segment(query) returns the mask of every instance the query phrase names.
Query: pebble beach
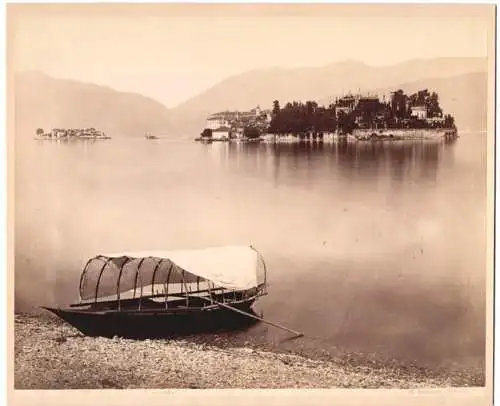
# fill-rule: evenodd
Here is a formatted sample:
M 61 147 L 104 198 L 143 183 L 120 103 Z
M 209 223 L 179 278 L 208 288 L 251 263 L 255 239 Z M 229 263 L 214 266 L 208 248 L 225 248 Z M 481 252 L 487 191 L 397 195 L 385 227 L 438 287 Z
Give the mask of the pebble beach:
M 282 388 L 426 388 L 461 386 L 484 386 L 484 373 L 479 370 L 430 373 L 424 369 L 382 364 L 374 362 L 348 361 L 344 358 L 314 359 L 288 352 L 273 351 L 246 343 L 231 343 L 222 335 L 160 340 L 132 340 L 115 337 L 111 339 L 86 337 L 70 326 L 55 318 L 28 314 L 15 315 L 15 368 L 14 381 L 16 389 L 95 389 L 112 388 L 116 389 L 219 388 L 257 388 L 261 389 Z

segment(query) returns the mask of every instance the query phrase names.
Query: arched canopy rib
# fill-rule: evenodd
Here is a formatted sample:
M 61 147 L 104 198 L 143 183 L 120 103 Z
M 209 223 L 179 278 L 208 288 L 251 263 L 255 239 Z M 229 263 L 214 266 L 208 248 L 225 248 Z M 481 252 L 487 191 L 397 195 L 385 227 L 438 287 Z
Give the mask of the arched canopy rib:
M 175 284 L 190 284 L 199 281 L 210 281 L 216 286 L 232 290 L 244 290 L 257 287 L 265 283 L 266 276 L 265 265 L 261 255 L 254 248 L 247 246 L 237 246 L 233 247 L 221 247 L 190 251 L 176 251 L 130 252 L 97 256 L 89 260 L 82 273 L 80 285 L 80 299 L 85 300 L 96 297 L 117 296 L 126 291 L 136 290 L 139 279 L 141 289 L 149 286 Z

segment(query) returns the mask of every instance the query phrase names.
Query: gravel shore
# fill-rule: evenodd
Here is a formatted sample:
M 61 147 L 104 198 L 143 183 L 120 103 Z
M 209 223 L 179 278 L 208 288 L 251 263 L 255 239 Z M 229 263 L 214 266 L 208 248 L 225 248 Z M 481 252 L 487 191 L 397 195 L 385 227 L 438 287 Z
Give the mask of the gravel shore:
M 111 339 L 85 337 L 70 326 L 54 318 L 35 315 L 15 315 L 15 389 L 165 388 L 421 388 L 459 386 L 482 385 L 481 378 L 452 374 L 427 374 L 424 370 L 380 365 L 369 365 L 332 359 L 324 360 L 312 359 L 296 354 L 276 352 L 247 346 L 221 345 L 221 340 L 215 335 L 202 339 L 149 340 L 139 341 L 116 338 Z

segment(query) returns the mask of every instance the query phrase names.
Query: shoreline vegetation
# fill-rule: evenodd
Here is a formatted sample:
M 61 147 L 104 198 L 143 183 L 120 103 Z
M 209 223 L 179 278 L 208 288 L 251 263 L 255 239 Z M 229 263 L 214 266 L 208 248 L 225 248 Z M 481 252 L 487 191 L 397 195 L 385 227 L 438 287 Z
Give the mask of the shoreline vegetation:
M 326 356 L 322 353 L 317 356 L 255 343 L 246 338 L 237 340 L 228 333 L 192 336 L 178 339 L 152 340 L 129 340 L 116 337 L 111 339 L 86 337 L 67 324 L 53 317 L 37 314 L 16 314 L 14 319 L 15 351 L 15 363 L 14 380 L 16 389 L 167 388 L 406 388 L 484 386 L 484 366 L 467 367 L 451 367 L 440 370 L 432 370 L 416 365 L 366 357 L 361 354 L 343 353 Z
M 407 96 L 401 89 L 381 98 L 377 95 L 348 94 L 330 103 L 328 107 L 320 106 L 315 101 L 297 102 L 289 102 L 282 108 L 278 100 L 273 101 L 273 110 L 262 110 L 258 107 L 248 112 L 231 111 L 219 112 L 208 117 L 205 128 L 196 141 L 271 140 L 275 142 L 295 139 L 301 141 L 322 141 L 328 139 L 342 139 L 351 138 L 359 141 L 387 139 L 388 140 L 441 138 L 450 139 L 458 137 L 455 119 L 452 115 L 444 113 L 439 104 L 439 94 L 424 89 Z

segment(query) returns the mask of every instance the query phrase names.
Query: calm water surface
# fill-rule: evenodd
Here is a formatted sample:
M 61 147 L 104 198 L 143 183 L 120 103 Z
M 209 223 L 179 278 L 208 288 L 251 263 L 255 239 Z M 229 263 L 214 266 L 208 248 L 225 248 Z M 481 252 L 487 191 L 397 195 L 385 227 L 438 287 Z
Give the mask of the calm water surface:
M 324 339 L 320 341 L 296 340 L 293 345 L 369 353 L 417 361 L 423 365 L 484 363 L 485 329 L 486 226 L 486 134 L 464 134 L 456 143 L 428 142 L 289 144 L 200 144 L 190 141 L 115 139 L 107 141 L 61 143 L 26 139 L 16 145 L 16 310 L 24 311 L 43 304 L 47 305 L 76 300 L 79 272 L 86 258 L 101 253 L 125 250 L 193 248 L 229 244 L 254 244 L 265 256 L 269 269 L 270 293 L 257 304 L 267 318 Z M 280 341 L 288 334 L 261 324 L 245 334 L 272 342 Z

